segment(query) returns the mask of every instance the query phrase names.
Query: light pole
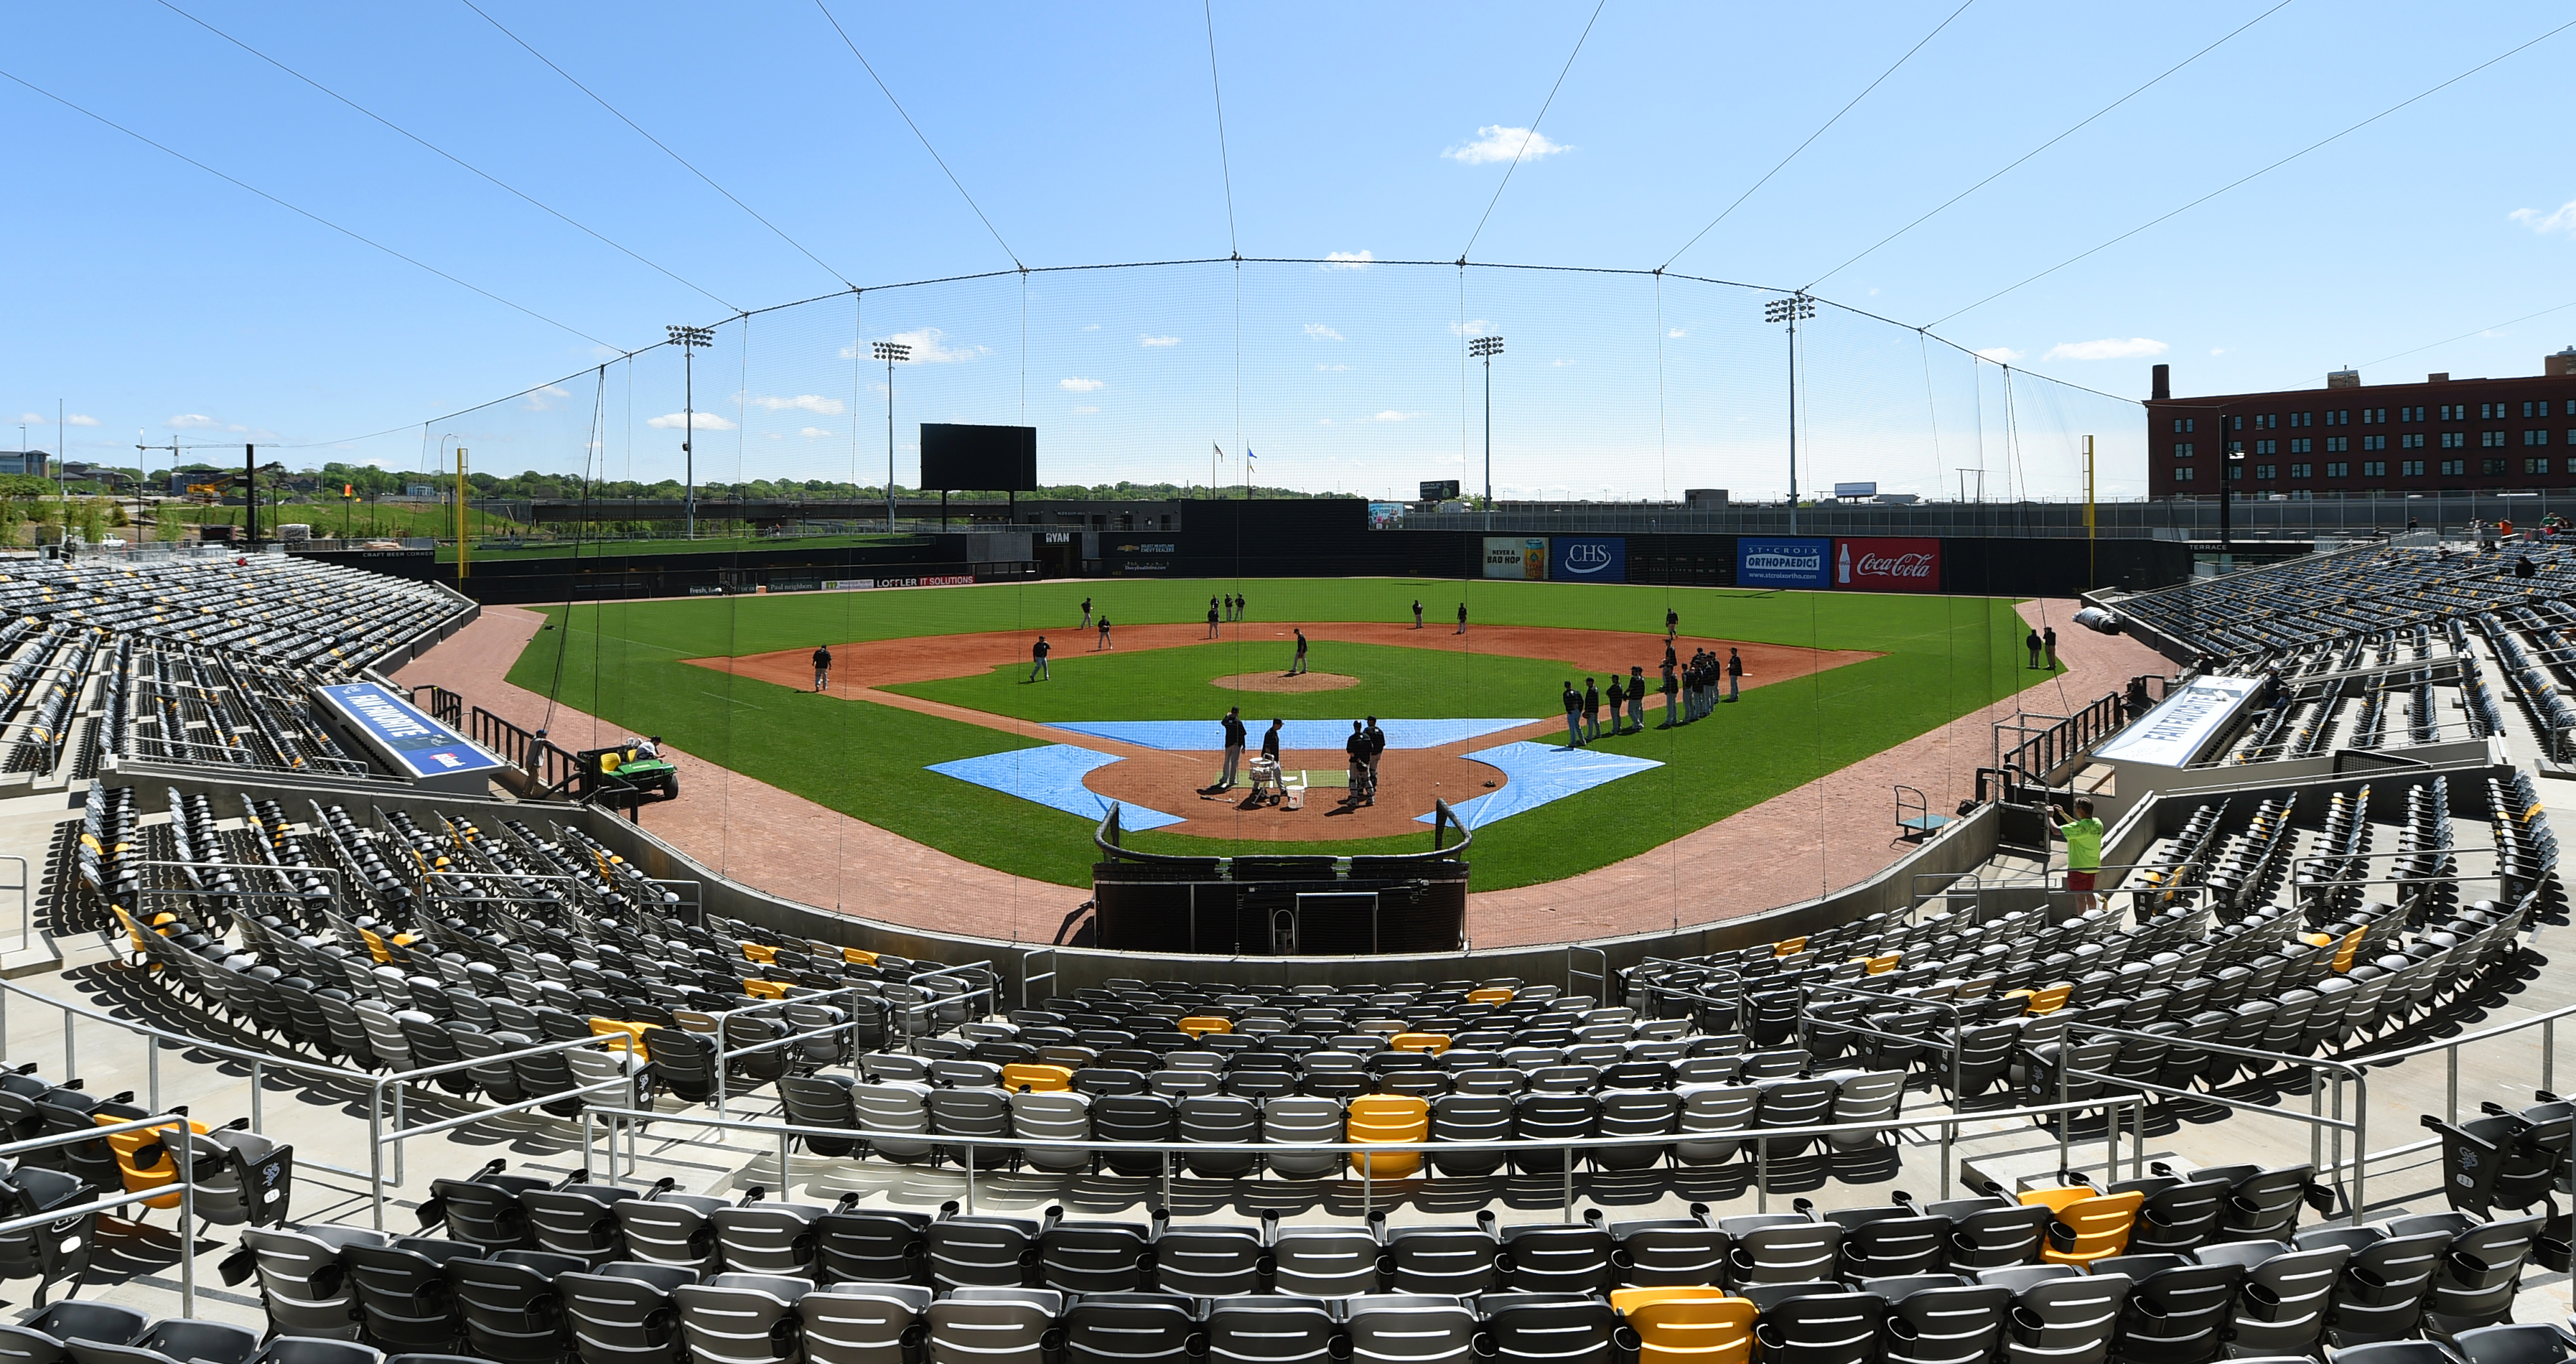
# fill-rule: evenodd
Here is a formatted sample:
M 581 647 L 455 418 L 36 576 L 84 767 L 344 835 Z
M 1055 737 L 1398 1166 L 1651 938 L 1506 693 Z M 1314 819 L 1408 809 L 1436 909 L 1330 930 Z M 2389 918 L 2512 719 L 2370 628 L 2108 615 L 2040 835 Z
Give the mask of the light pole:
M 893 341 L 872 342 L 873 356 L 886 362 L 887 460 L 886 495 L 889 536 L 895 532 L 896 506 L 894 463 L 894 391 L 893 368 L 896 361 L 909 361 L 909 344 Z
M 1765 305 L 1765 321 L 1772 323 L 1786 322 L 1789 347 L 1788 389 L 1789 443 L 1789 494 L 1788 507 L 1789 533 L 1794 536 L 1798 531 L 1798 497 L 1796 489 L 1796 468 L 1797 322 L 1815 316 L 1813 300 L 1802 291 L 1787 298 L 1772 300 Z
M 684 502 L 685 538 L 694 540 L 693 380 L 693 358 L 695 349 L 712 345 L 712 328 L 672 324 L 667 326 L 670 343 L 682 349 L 684 360 Z
M 1493 488 L 1491 476 L 1492 429 L 1491 420 L 1491 358 L 1504 351 L 1504 339 L 1496 334 L 1471 339 L 1469 354 L 1482 359 L 1484 368 L 1484 494 L 1489 530 L 1493 505 Z

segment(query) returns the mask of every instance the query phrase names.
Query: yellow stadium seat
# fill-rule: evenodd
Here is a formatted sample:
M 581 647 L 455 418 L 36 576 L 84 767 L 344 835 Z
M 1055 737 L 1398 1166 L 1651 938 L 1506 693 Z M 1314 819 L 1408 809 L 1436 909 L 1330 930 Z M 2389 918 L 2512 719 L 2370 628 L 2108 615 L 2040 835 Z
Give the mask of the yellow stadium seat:
M 867 950 L 853 947 L 845 947 L 840 950 L 846 964 L 873 965 L 878 961 L 876 954 Z
M 747 941 L 740 944 L 742 954 L 749 961 L 761 964 L 774 964 L 776 960 L 776 949 L 766 945 Z
M 1624 1314 L 1640 1306 L 1665 1301 L 1695 1298 L 1724 1298 L 1729 1296 L 1722 1288 L 1711 1285 L 1670 1285 L 1662 1286 L 1626 1287 L 1613 1289 L 1610 1294 L 1610 1301 L 1614 1311 Z
M 1871 975 L 1884 974 L 1893 970 L 1901 963 L 1902 952 L 1892 952 L 1883 955 L 1865 958 L 1867 973 Z
M 1060 1092 L 1070 1090 L 1073 1071 L 1063 1066 L 1034 1063 L 1012 1063 L 1004 1067 L 1002 1077 L 1003 1087 L 1009 1091 Z
M 1509 1003 L 1514 997 L 1514 990 L 1502 987 L 1488 987 L 1469 991 L 1466 1002 L 1473 1003 Z
M 1180 1019 L 1177 1029 L 1195 1039 L 1210 1034 L 1226 1034 L 1232 1031 L 1230 1020 L 1222 1017 L 1210 1016 L 1193 1016 Z
M 2105 1195 L 2082 1189 L 2086 1195 L 2063 1203 L 2052 1203 L 2056 1213 L 2041 1252 L 2048 1263 L 2084 1265 L 2122 1253 L 2126 1249 L 2137 1212 L 2146 1197 L 2141 1190 Z M 2026 1194 L 2025 1203 L 2033 1200 Z
M 1352 1142 L 1423 1142 L 1428 1140 L 1429 1110 L 1426 1099 L 1414 1095 L 1374 1094 L 1353 1099 L 1348 1109 L 1345 1139 Z M 1422 1162 L 1418 1150 L 1382 1153 L 1350 1152 L 1351 1167 L 1372 1178 L 1404 1178 L 1416 1173 Z
M 1642 1304 L 1624 1314 L 1627 1325 L 1639 1341 L 1638 1364 L 1749 1364 L 1757 1310 L 1750 1300 L 1738 1297 L 1682 1297 Z
M 109 1135 L 105 1139 L 114 1155 L 127 1193 L 140 1193 L 175 1183 L 178 1177 L 178 1161 L 165 1146 L 168 1128 L 134 1130 Z M 147 1206 L 159 1208 L 179 1207 L 183 1196 L 175 1190 L 168 1194 L 147 1200 Z M 102 1114 L 93 1116 L 99 1126 L 113 1125 L 128 1119 Z M 203 1125 L 192 1121 L 187 1124 L 192 1132 L 203 1134 L 209 1130 Z
M 1440 1054 L 1448 1050 L 1451 1044 L 1450 1036 L 1443 1034 L 1412 1032 L 1403 1032 L 1395 1035 L 1388 1042 L 1389 1049 L 1395 1051 L 1416 1051 Z
M 761 999 L 783 999 L 787 987 L 784 983 L 761 980 L 744 980 L 744 994 Z
M 1773 944 L 1775 958 L 1792 956 L 1804 950 L 1809 940 L 1804 935 L 1779 941 Z
M 2033 1015 L 2042 1015 L 2052 1013 L 2064 1007 L 2072 993 L 2072 984 L 2056 984 L 2029 992 L 2025 1001 L 2026 1013 Z
M 613 1045 L 619 1049 L 641 1054 L 643 1033 L 648 1025 L 640 1023 L 596 1017 L 588 1019 L 592 1035 L 612 1039 Z

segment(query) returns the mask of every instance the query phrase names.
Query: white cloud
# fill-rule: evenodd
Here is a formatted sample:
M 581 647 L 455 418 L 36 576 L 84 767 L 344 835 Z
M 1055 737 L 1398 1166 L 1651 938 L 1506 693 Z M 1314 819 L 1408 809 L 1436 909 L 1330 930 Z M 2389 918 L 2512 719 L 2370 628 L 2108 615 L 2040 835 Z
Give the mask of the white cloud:
M 1181 337 L 1148 334 L 1140 337 L 1140 345 L 1149 348 L 1158 348 L 1175 346 L 1181 343 Z
M 1554 359 L 1549 362 L 1549 366 L 1559 368 L 1576 366 L 1578 362 L 1573 359 Z
M 737 429 L 737 424 L 714 413 L 695 413 L 693 419 L 686 413 L 676 412 L 648 418 L 647 425 L 659 429 L 683 429 L 693 426 L 695 430 L 710 431 L 724 431 Z
M 819 438 L 828 437 L 833 434 L 830 430 L 811 426 L 800 427 L 799 435 L 809 438 Z
M 87 414 L 73 413 L 66 417 L 65 424 L 69 426 L 92 427 L 100 426 L 101 422 L 95 417 Z
M 174 430 L 218 430 L 225 429 L 224 424 L 207 414 L 177 414 L 165 421 L 165 426 Z
M 1080 393 L 1089 393 L 1098 391 L 1106 387 L 1105 381 L 1083 377 L 1067 377 L 1059 381 L 1059 387 L 1066 391 Z
M 1320 268 L 1354 270 L 1364 269 L 1375 260 L 1372 250 L 1364 249 L 1357 252 L 1334 251 L 1327 253 L 1324 265 Z
M 988 353 L 988 348 L 980 345 L 960 346 L 947 346 L 944 330 L 934 327 L 925 327 L 906 332 L 897 333 L 886 339 L 910 346 L 909 361 L 913 363 L 945 363 L 970 361 Z M 839 358 L 875 358 L 872 347 L 854 347 L 840 348 Z
M 1984 359 L 2001 363 L 2009 363 L 2016 362 L 2024 358 L 2025 352 L 2006 346 L 1995 346 L 1975 351 L 1977 355 Z
M 1303 326 L 1304 334 L 1313 339 L 1325 341 L 1340 341 L 1344 339 L 1343 335 L 1329 325 L 1308 323 Z
M 1482 319 L 1468 321 L 1449 324 L 1449 328 L 1455 335 L 1472 337 L 1490 334 L 1491 323 Z
M 1101 324 L 1093 323 L 1095 324 L 1086 324 L 1080 328 L 1081 331 L 1088 332 L 1093 332 L 1101 329 Z
M 1343 363 L 1333 363 L 1329 364 L 1319 364 L 1315 367 L 1318 372 L 1345 372 L 1351 369 L 1350 365 Z
M 2049 360 L 2096 360 L 2141 358 L 2164 354 L 2169 348 L 2167 343 L 2143 337 L 2135 337 L 2124 339 L 2114 337 L 2074 343 L 2062 343 L 2051 348 L 2042 358 Z
M 1678 328 L 1673 328 L 1668 330 L 1667 336 L 1671 339 L 1680 339 L 1686 337 L 1687 333 L 1684 329 Z
M 2560 233 L 2576 236 L 2576 200 L 2572 200 L 2547 214 L 2531 208 L 2517 209 L 2507 216 L 2541 234 Z
M 1441 155 L 1470 165 L 1538 159 L 1574 149 L 1569 145 L 1553 141 L 1528 129 L 1497 125 L 1479 126 L 1475 140 L 1446 149 Z
M 541 386 L 529 394 L 524 404 L 525 410 L 541 412 L 555 410 L 559 405 L 558 400 L 571 399 L 572 393 L 556 385 L 548 384 Z
M 1086 406 L 1078 405 L 1071 409 L 1072 413 L 1076 415 L 1087 415 L 1099 413 L 1102 409 L 1097 406 Z
M 24 424 L 35 425 L 50 424 L 50 418 L 41 414 L 27 412 L 21 414 L 18 420 Z
M 796 396 L 748 395 L 741 399 L 749 406 L 759 407 L 769 411 L 800 410 L 823 415 L 837 415 L 844 411 L 846 405 L 840 400 L 819 395 L 805 394 Z
M 1368 420 L 1393 423 L 1417 419 L 1427 414 L 1416 412 L 1411 413 L 1393 410 L 1385 410 L 1375 414 Z

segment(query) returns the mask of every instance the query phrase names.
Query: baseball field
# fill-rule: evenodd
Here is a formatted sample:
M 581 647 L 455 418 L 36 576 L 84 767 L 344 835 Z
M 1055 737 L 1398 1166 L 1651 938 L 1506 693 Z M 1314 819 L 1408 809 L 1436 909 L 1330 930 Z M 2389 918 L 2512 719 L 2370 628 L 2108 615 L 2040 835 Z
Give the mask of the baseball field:
M 1040 881 L 1087 885 L 1099 810 L 1112 798 L 1130 810 L 1128 846 L 1181 853 L 1410 851 L 1428 847 L 1432 800 L 1469 806 L 1477 890 L 1548 882 L 1628 858 L 1920 734 L 2047 678 L 2022 666 L 2022 624 L 2009 599 L 1448 580 L 1350 579 L 1097 580 L 556 606 L 510 673 L 515 685 L 953 855 Z M 1651 707 L 1643 730 L 1567 748 L 1560 689 L 1637 669 L 1658 680 L 1667 609 L 1680 616 L 1679 653 L 1740 651 L 1748 669 L 1741 701 L 1671 729 Z M 1242 790 L 1215 793 L 1219 716 L 1239 704 L 1256 744 L 1272 718 L 1298 726 L 1281 764 L 1314 780 L 1302 810 L 1244 806 Z M 1340 735 L 1349 720 L 1378 715 L 1400 741 L 1384 755 L 1375 807 L 1342 802 Z M 1250 600 L 1244 618 L 1207 637 L 1208 598 L 1242 590 Z M 1833 814 L 1859 838 L 1885 839 L 1888 810 Z M 815 692 L 809 655 L 823 645 L 835 655 L 830 690 Z M 1085 599 L 1115 623 L 1107 645 L 1081 624 Z M 1043 633 L 1051 646 L 1047 679 L 1031 682 L 1031 645 Z M 1309 677 L 1288 678 L 1298 628 L 1309 637 Z M 1453 614 L 1463 598 L 1471 621 L 1460 635 Z

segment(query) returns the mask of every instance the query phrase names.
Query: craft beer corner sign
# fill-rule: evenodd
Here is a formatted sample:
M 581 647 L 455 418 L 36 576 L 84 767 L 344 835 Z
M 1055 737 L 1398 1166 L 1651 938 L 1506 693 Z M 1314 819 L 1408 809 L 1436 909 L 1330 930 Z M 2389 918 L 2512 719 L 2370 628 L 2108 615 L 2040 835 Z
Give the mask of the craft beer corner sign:
M 1940 591 L 1940 539 L 1925 537 L 1842 538 L 1836 542 L 1833 564 L 1833 583 L 1836 589 L 1929 593 Z

